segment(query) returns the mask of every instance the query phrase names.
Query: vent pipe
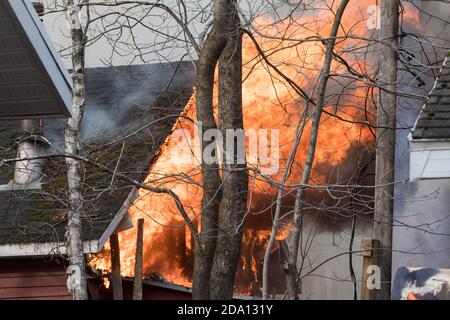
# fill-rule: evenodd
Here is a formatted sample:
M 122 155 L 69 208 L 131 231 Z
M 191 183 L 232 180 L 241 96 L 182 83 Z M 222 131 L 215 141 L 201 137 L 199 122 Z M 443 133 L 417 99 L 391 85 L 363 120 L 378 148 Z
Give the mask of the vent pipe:
M 21 128 L 23 132 L 28 134 L 35 135 L 41 135 L 43 126 L 43 122 L 42 119 L 24 119 L 26 120 L 21 120 Z
M 43 155 L 48 144 L 48 142 L 42 135 L 42 120 L 38 119 L 31 120 L 21 120 L 21 128 L 23 133 L 22 138 L 19 142 L 18 145 L 17 157 L 25 160 L 16 162 L 13 181 L 16 184 L 21 185 L 29 189 L 40 188 L 40 181 L 43 174 L 42 172 L 44 163 L 44 159 L 28 159 Z

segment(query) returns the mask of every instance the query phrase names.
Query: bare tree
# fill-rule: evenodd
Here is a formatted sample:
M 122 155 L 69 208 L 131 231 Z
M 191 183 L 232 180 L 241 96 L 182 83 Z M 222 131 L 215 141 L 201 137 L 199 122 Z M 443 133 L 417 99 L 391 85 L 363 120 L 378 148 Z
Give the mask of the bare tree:
M 203 193 L 201 215 L 201 230 L 199 234 L 199 245 L 195 247 L 195 253 L 193 279 L 193 299 L 209 299 L 210 295 L 210 284 L 211 270 L 215 252 L 217 237 L 218 213 L 222 194 L 220 189 L 221 181 L 219 171 L 218 160 L 208 164 L 206 159 L 202 158 Z M 213 98 L 214 76 L 215 68 L 222 52 L 226 46 L 225 29 L 227 23 L 225 14 L 232 1 L 222 0 L 218 0 L 214 2 L 213 12 L 214 16 L 212 28 L 202 48 L 197 64 L 197 82 L 196 101 L 197 119 L 202 125 L 202 130 L 206 131 L 212 129 L 217 129 L 217 125 L 213 113 Z M 202 154 L 206 147 L 206 144 L 202 142 Z M 212 157 L 219 157 L 215 153 Z M 201 139 L 203 142 L 203 135 Z
M 236 267 L 239 259 L 242 233 L 241 224 L 246 209 L 247 183 L 247 176 L 245 170 L 245 158 L 243 164 L 235 164 L 239 160 L 237 156 L 239 150 L 231 150 L 227 148 L 224 158 L 231 156 L 232 163 L 227 163 L 225 158 L 222 167 L 222 177 L 220 177 L 218 161 L 210 163 L 208 159 L 202 159 L 203 192 L 201 220 L 200 246 L 195 248 L 195 253 L 193 283 L 193 295 L 195 299 L 207 298 L 220 299 L 230 299 L 233 294 Z M 203 132 L 217 128 L 213 112 L 213 98 L 214 76 L 216 66 L 219 62 L 219 126 L 223 136 L 227 137 L 226 130 L 243 129 L 242 104 L 242 79 L 241 34 L 236 0 L 215 0 L 213 11 L 214 16 L 212 27 L 202 48 L 197 65 L 197 119 L 201 122 Z M 243 146 L 243 134 L 237 138 Z M 230 137 L 232 146 L 234 146 L 234 137 Z M 210 156 L 217 159 L 218 153 Z M 221 205 L 220 223 L 219 220 L 219 209 Z M 203 143 L 203 152 L 207 146 Z
M 80 162 L 72 158 L 66 158 L 69 199 L 68 203 L 66 236 L 67 240 L 67 253 L 69 258 L 68 277 L 67 281 L 69 290 L 73 295 L 74 299 L 79 300 L 87 300 L 88 298 L 85 265 L 85 259 L 83 245 L 82 218 L 83 208 L 83 197 L 81 189 Z M 77 155 L 79 152 L 80 143 L 79 138 L 79 131 L 84 112 L 86 97 L 86 88 L 84 71 L 85 67 L 84 61 L 85 55 L 85 39 L 82 26 L 79 19 L 80 5 L 79 1 L 69 0 L 66 1 L 67 19 L 71 29 L 72 49 L 72 58 L 73 70 L 72 74 L 73 82 L 72 107 L 72 116 L 69 120 L 65 133 L 65 147 L 66 153 Z
M 245 142 L 242 107 L 242 35 L 238 13 L 236 9 L 237 3 L 233 1 L 225 16 L 228 21 L 227 33 L 227 42 L 219 61 L 218 111 L 219 121 L 219 128 L 224 138 L 225 151 L 222 162 L 222 197 L 217 245 L 211 272 L 210 290 L 212 299 L 231 299 L 233 295 L 236 270 L 240 257 L 242 242 L 243 222 L 247 208 L 248 176 L 245 155 Z
M 349 2 L 348 0 L 343 0 L 340 4 L 335 16 L 331 32 L 326 44 L 326 51 L 324 65 L 321 72 L 317 97 L 316 108 L 313 117 L 307 154 L 304 168 L 302 174 L 301 184 L 307 184 L 309 180 L 314 159 L 320 122 L 324 105 L 326 88 L 330 73 L 331 64 L 333 57 L 333 51 L 337 36 L 345 10 Z M 287 282 L 287 286 L 289 298 L 293 299 L 297 299 L 298 295 L 298 275 L 297 268 L 300 237 L 302 230 L 302 203 L 304 196 L 305 188 L 301 186 L 297 190 L 296 199 L 294 209 L 294 218 L 293 222 L 294 226 L 293 232 L 293 236 L 288 259 Z

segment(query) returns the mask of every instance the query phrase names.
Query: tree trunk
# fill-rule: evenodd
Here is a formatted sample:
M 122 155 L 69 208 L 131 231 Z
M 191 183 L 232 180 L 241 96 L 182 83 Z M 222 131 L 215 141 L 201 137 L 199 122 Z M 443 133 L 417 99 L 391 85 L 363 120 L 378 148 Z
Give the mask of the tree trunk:
M 72 158 L 66 158 L 68 183 L 68 203 L 66 232 L 67 252 L 69 260 L 69 265 L 67 271 L 68 276 L 67 283 L 69 291 L 73 296 L 75 300 L 87 300 L 88 298 L 82 235 L 82 222 L 83 198 L 81 190 L 80 165 L 79 161 Z M 72 115 L 65 130 L 65 152 L 71 154 L 79 154 L 79 130 L 84 111 L 86 94 L 85 89 L 84 64 L 84 45 L 85 41 L 78 14 L 79 12 L 79 6 L 75 5 L 73 0 L 67 0 L 68 21 L 71 29 L 72 48 L 73 80 L 72 103 Z
M 380 247 L 378 260 L 381 271 L 381 289 L 376 289 L 375 296 L 376 300 L 389 300 L 391 296 L 392 239 L 393 202 L 394 190 L 395 140 L 396 112 L 396 97 L 395 93 L 397 77 L 397 56 L 399 17 L 399 0 L 381 0 L 380 36 L 381 46 L 379 69 L 379 104 L 377 108 L 377 143 L 376 147 L 375 196 L 374 227 L 374 238 L 380 241 Z
M 123 293 L 121 273 L 120 258 L 120 251 L 119 238 L 117 233 L 110 235 L 111 258 L 111 278 L 113 294 L 113 300 L 123 300 Z
M 143 254 L 143 239 L 144 219 L 138 219 L 137 232 L 136 248 L 135 261 L 134 273 L 133 292 L 133 300 L 142 300 L 142 276 Z
M 243 129 L 242 98 L 242 39 L 237 8 L 232 5 L 226 15 L 231 24 L 227 29 L 228 42 L 219 60 L 219 85 L 218 92 L 219 128 L 224 138 L 224 153 L 222 159 L 222 200 L 220 216 L 219 231 L 216 250 L 212 269 L 210 285 L 211 289 L 210 299 L 231 299 L 233 295 L 236 270 L 240 255 L 242 243 L 242 235 L 244 224 L 244 219 L 247 208 L 248 174 L 246 167 L 245 152 L 245 137 Z
M 201 229 L 199 233 L 199 245 L 195 247 L 194 252 L 195 256 L 194 260 L 193 281 L 193 299 L 209 299 L 210 295 L 210 278 L 212 265 L 216 248 L 219 210 L 221 199 L 221 191 L 220 187 L 221 183 L 218 162 L 211 163 L 205 158 L 203 153 L 206 146 L 211 141 L 203 141 L 203 132 L 212 129 L 217 129 L 217 127 L 213 112 L 213 98 L 214 76 L 215 68 L 227 41 L 224 30 L 227 22 L 227 18 L 225 14 L 232 4 L 233 0 L 215 0 L 213 10 L 213 26 L 201 50 L 197 66 L 196 108 L 197 120 L 202 124 L 202 130 L 199 130 L 202 144 L 202 168 L 203 190 L 201 217 Z M 210 155 L 217 159 L 218 154 Z
M 312 169 L 316 149 L 317 139 L 321 117 L 325 101 L 325 96 L 327 84 L 329 77 L 331 65 L 336 38 L 340 25 L 341 19 L 350 0 L 343 0 L 340 5 L 337 11 L 329 38 L 326 42 L 326 51 L 324 63 L 320 77 L 315 113 L 313 117 L 307 154 L 301 180 L 301 184 L 297 191 L 294 209 L 294 217 L 293 222 L 294 228 L 291 236 L 290 249 L 286 274 L 286 282 L 289 299 L 298 299 L 298 282 L 299 280 L 297 267 L 298 259 L 298 254 L 300 247 L 300 238 L 302 230 L 302 205 L 305 195 L 305 188 L 302 186 L 308 183 Z

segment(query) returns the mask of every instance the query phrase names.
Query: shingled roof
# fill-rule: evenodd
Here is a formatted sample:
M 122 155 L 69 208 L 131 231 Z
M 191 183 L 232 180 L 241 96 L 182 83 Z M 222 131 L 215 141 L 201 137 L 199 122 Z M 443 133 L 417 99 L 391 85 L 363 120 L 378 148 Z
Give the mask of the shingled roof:
M 412 133 L 412 137 L 414 140 L 427 139 L 450 139 L 450 66 L 449 57 L 447 57 L 440 72 L 439 73 L 434 86 L 429 96 L 429 98 L 421 112 Z
M 0 105 L 0 118 L 42 117 L 70 117 L 71 97 L 71 84 L 69 76 L 63 64 L 33 6 L 29 0 L 18 0 L 16 1 L 0 1 Z
M 195 75 L 192 63 L 188 62 L 118 67 L 106 67 L 87 70 L 87 100 L 85 116 L 81 132 L 84 155 L 113 170 L 117 170 L 136 180 L 143 180 L 147 174 L 152 161 L 172 127 L 174 122 L 192 94 Z M 0 191 L 0 256 L 4 246 L 34 244 L 60 243 L 64 238 L 65 223 L 64 216 L 64 202 L 67 197 L 65 162 L 62 158 L 46 159 L 44 170 L 45 177 L 42 190 L 17 191 Z M 133 186 L 119 179 L 112 179 L 111 174 L 103 172 L 93 165 L 83 165 L 83 192 L 85 196 L 85 212 L 83 218 L 83 241 L 99 244 L 90 252 L 100 251 L 102 244 L 98 243 L 119 213 L 126 213 L 128 205 L 127 200 L 133 197 Z M 20 137 L 19 121 L 1 121 L 0 138 L 0 158 L 15 157 L 15 145 Z M 66 119 L 49 119 L 45 121 L 43 134 L 52 144 L 49 153 L 57 153 L 63 150 L 63 135 Z M 0 184 L 4 184 L 11 180 L 14 168 L 2 166 L 0 170 Z M 138 129 L 150 124 L 144 131 Z

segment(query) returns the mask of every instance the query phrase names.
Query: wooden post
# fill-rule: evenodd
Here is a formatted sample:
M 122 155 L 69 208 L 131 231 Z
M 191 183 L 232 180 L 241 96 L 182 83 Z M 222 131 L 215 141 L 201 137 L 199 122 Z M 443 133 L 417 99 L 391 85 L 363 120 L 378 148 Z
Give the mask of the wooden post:
M 393 205 L 394 192 L 395 140 L 396 117 L 397 63 L 397 55 L 399 20 L 399 0 L 380 0 L 380 57 L 378 83 L 380 87 L 379 94 L 379 102 L 377 106 L 377 123 L 375 185 L 374 224 L 374 238 L 380 241 L 379 264 L 381 272 L 381 288 L 374 291 L 376 300 L 389 300 L 391 296 L 392 239 Z
M 142 274 L 143 252 L 143 235 L 144 219 L 138 219 L 137 232 L 136 250 L 135 261 L 134 276 L 133 291 L 133 300 L 142 300 Z
M 361 286 L 361 300 L 375 300 L 375 290 L 367 285 L 370 280 L 369 277 L 373 273 L 369 273 L 369 267 L 378 265 L 378 251 L 380 244 L 379 240 L 373 239 L 362 239 L 361 242 L 360 248 L 363 259 L 362 279 Z
M 111 260 L 112 270 L 111 275 L 111 279 L 113 294 L 113 300 L 123 300 L 122 278 L 121 277 L 120 255 L 120 251 L 118 234 L 116 233 L 110 236 Z

